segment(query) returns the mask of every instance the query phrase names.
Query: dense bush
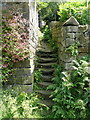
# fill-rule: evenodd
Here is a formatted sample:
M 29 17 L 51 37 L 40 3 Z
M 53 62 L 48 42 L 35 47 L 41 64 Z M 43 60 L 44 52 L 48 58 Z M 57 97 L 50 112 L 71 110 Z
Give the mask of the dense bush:
M 75 1 L 71 2 L 67 2 L 60 5 L 59 6 L 59 10 L 58 15 L 60 16 L 59 20 L 60 18 L 60 21 L 64 22 L 65 21 L 72 16 L 73 16 L 77 19 L 80 24 L 89 24 L 90 26 L 90 7 L 88 7 L 87 9 L 86 4 L 86 2 L 80 1 L 82 2 L 78 1 Z M 90 6 L 90 2 L 89 1 L 89 6 Z
M 56 69 L 55 71 L 53 80 L 54 84 L 49 86 L 48 89 L 52 89 L 53 91 L 51 95 L 53 98 L 52 100 L 56 103 L 53 105 L 52 112 L 54 113 L 53 117 L 56 118 L 87 118 L 88 115 L 89 117 L 89 112 L 87 112 L 90 108 L 89 104 L 90 100 L 90 97 L 89 84 L 87 80 L 88 80 L 88 71 L 87 66 L 88 68 L 88 63 L 83 59 L 79 60 L 74 60 L 73 63 L 73 70 L 70 72 L 66 71 L 64 72 L 62 68 L 58 65 L 57 64 Z
M 59 19 L 59 15 L 57 13 L 58 9 L 59 11 L 58 3 L 56 2 L 38 2 L 38 9 L 39 13 L 42 18 L 42 20 L 46 22 L 47 26 L 51 21 L 57 21 Z

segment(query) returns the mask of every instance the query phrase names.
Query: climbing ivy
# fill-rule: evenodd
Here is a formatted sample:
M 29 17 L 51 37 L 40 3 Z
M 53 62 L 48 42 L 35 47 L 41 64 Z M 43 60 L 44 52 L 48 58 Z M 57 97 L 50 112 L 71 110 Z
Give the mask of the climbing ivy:
M 16 62 L 24 60 L 26 58 L 28 58 L 29 54 L 29 42 L 28 40 L 29 34 L 27 23 L 28 25 L 28 20 L 22 17 L 23 16 L 19 13 L 15 13 L 14 11 L 8 10 L 7 11 L 3 11 L 2 26 L 2 35 L 3 33 L 2 40 L 2 70 L 3 68 L 2 73 L 2 81 L 6 82 L 7 81 L 7 77 L 10 73 L 11 75 L 11 69 Z

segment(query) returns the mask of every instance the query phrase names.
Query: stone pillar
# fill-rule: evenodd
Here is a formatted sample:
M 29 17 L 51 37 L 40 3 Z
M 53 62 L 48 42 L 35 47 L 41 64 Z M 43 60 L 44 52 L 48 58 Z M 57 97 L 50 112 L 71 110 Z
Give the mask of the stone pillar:
M 79 24 L 77 20 L 73 17 L 73 16 L 69 18 L 63 25 L 63 32 L 65 39 L 64 37 L 65 41 L 65 48 L 66 50 L 69 46 L 73 45 L 77 40 L 78 42 L 79 33 L 78 32 L 79 28 Z M 71 70 L 72 68 L 72 60 L 76 58 L 74 57 L 69 53 L 65 51 L 65 57 L 64 61 L 65 69 L 67 70 Z

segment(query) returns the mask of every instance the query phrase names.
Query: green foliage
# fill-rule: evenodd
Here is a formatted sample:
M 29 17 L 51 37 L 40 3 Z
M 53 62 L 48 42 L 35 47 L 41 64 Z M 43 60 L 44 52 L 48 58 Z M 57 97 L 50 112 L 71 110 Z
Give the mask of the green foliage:
M 80 44 L 78 41 L 68 47 L 67 49 L 66 47 L 66 52 L 68 52 L 73 56 L 77 56 L 78 54 L 78 47 Z
M 46 25 L 43 33 L 44 35 L 43 36 L 43 40 L 48 43 L 49 43 L 49 44 L 52 48 L 54 50 L 58 49 L 57 48 L 57 46 L 53 40 L 52 37 L 51 31 L 48 25 Z
M 84 60 L 74 60 L 73 63 L 73 70 L 71 72 L 65 71 L 63 71 L 61 67 L 59 65 L 57 66 L 56 67 L 53 80 L 54 84 L 49 86 L 48 89 L 52 89 L 53 91 L 51 95 L 52 99 L 55 103 L 52 108 L 52 112 L 54 113 L 53 117 L 56 118 L 77 118 L 75 119 L 82 118 L 86 118 L 88 116 L 88 112 L 86 112 L 90 109 L 90 105 L 89 107 L 88 105 L 90 101 L 90 98 L 89 93 L 90 95 L 89 86 L 88 88 L 89 83 L 87 81 L 88 77 L 88 73 L 86 69 L 88 65 L 88 63 Z
M 46 41 L 51 40 L 52 36 L 51 37 L 50 27 L 49 29 L 48 25 L 46 25 L 43 33 L 44 34 L 43 37 L 44 41 Z
M 42 72 L 39 70 L 41 69 L 37 70 L 34 72 L 35 82 L 39 82 L 40 81 L 42 76 Z
M 2 102 L 1 100 L 2 104 L 2 118 L 42 118 L 41 112 L 44 108 L 48 108 L 46 106 L 41 103 L 40 104 L 40 99 L 39 99 L 37 94 L 33 93 L 29 94 L 27 94 L 24 92 L 23 92 L 20 94 L 19 94 L 16 96 L 13 90 L 10 92 L 3 91 L 2 94 Z
M 54 21 L 58 20 L 58 16 L 57 11 L 59 10 L 57 2 L 39 2 L 38 4 L 38 8 L 39 12 L 42 17 L 42 18 L 46 23 L 47 24 L 52 21 Z
M 3 33 L 2 40 L 2 81 L 6 82 L 7 80 L 8 75 L 11 74 L 11 70 L 14 64 L 15 63 L 19 61 L 25 60 L 24 59 L 29 57 L 29 46 L 28 46 L 29 44 L 28 39 L 29 35 L 28 31 L 28 27 L 26 26 L 28 22 L 29 21 L 24 18 L 22 18 L 21 14 L 17 13 L 14 12 L 16 11 L 6 10 L 2 12 L 3 16 L 2 21 L 2 35 Z
M 41 79 L 42 75 L 42 72 L 40 70 L 39 68 L 39 70 L 35 70 L 34 75 L 34 87 L 33 85 L 34 90 L 40 89 L 37 84 L 38 84 L 38 82 L 42 81 L 42 77 Z
M 59 10 L 58 14 L 60 17 L 60 21 L 64 21 L 63 22 L 65 21 L 72 16 L 73 16 L 77 19 L 80 24 L 90 24 L 90 8 L 88 7 L 87 9 L 86 4 L 84 1 L 71 1 L 73 2 L 69 1 L 71 2 L 61 3 L 63 4 L 59 5 Z

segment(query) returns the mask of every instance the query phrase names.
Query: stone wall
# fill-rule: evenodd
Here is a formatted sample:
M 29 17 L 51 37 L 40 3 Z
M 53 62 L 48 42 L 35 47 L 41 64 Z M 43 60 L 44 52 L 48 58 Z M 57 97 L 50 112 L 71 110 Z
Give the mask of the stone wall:
M 66 53 L 66 48 L 67 48 L 71 45 L 75 43 L 77 41 L 79 41 L 80 45 L 79 43 L 78 50 L 79 52 L 78 57 L 84 56 L 86 55 L 90 55 L 90 26 L 86 25 L 79 25 L 78 21 L 72 16 L 72 17 L 68 19 L 65 23 L 61 23 L 56 21 L 51 22 L 51 26 L 52 38 L 56 43 L 58 47 L 58 54 L 59 64 L 61 64 L 65 65 L 65 69 L 67 70 L 71 70 L 72 68 L 71 69 L 72 64 L 72 60 L 76 58 L 74 57 L 70 54 L 67 51 Z M 89 68 L 89 74 L 90 72 L 90 66 Z
M 16 12 L 23 13 L 23 17 L 27 19 L 29 21 L 28 26 L 29 24 L 29 44 L 30 52 L 30 56 L 29 58 L 14 64 L 14 68 L 12 69 L 13 73 L 12 76 L 9 76 L 9 81 L 7 86 L 9 89 L 13 87 L 14 90 L 19 92 L 24 91 L 28 93 L 32 91 L 33 89 L 33 80 L 34 64 L 34 60 L 36 49 L 38 42 L 38 37 L 37 33 L 38 25 L 38 15 L 36 9 L 36 3 L 34 2 L 29 2 L 31 3 L 25 2 L 27 3 L 19 2 L 21 3 L 17 2 L 19 3 L 12 3 L 12 7 L 10 2 L 10 4 L 8 3 L 4 3 L 4 9 L 8 9 L 8 7 L 12 9 L 15 8 Z

